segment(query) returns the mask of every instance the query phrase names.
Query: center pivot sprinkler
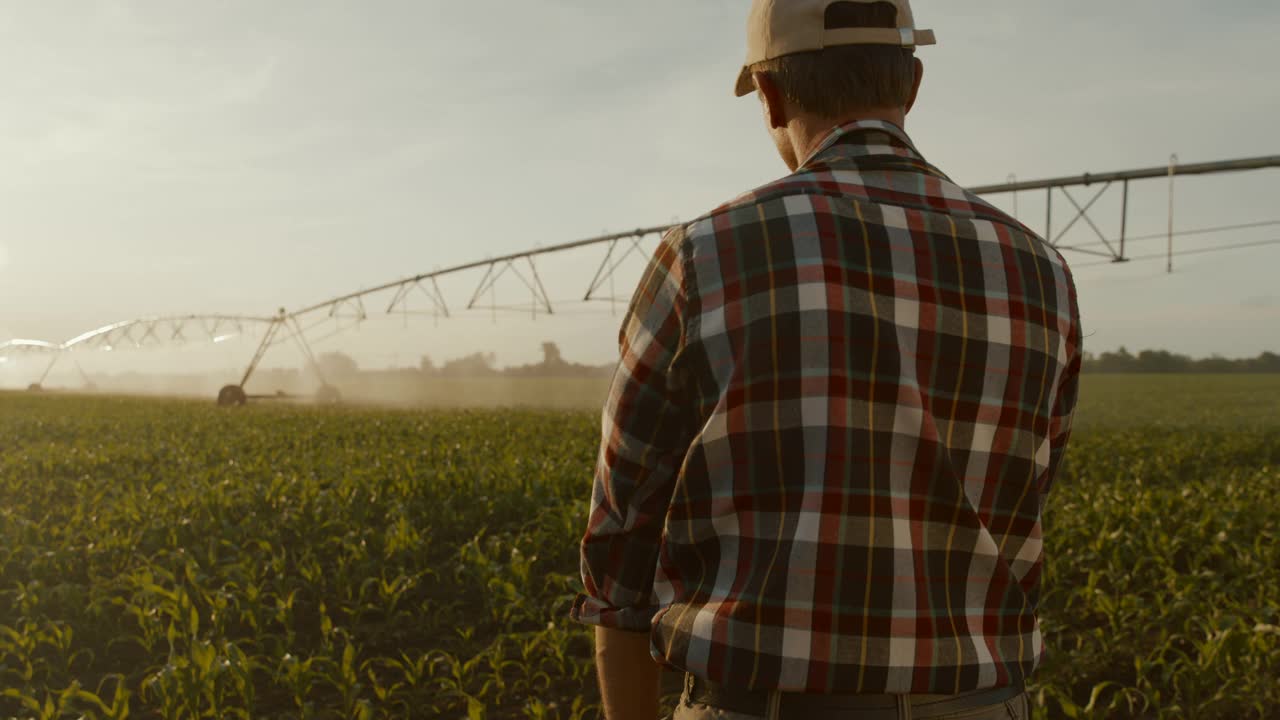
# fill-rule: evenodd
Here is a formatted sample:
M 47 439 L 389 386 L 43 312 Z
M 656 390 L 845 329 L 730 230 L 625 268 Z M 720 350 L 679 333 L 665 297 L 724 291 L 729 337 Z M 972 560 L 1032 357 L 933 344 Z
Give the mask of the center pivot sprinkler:
M 316 401 L 321 404 L 336 404 L 341 402 L 341 394 L 338 389 L 328 383 L 296 317 L 288 314 L 282 307 L 275 317 L 270 320 L 270 324 L 252 358 L 239 384 L 223 386 L 218 395 L 217 404 L 221 407 L 232 407 L 243 406 L 251 399 L 288 399 L 292 396 L 282 392 L 272 395 L 249 395 L 245 390 L 246 385 L 271 347 L 288 339 L 292 339 L 305 358 L 310 368 L 320 380 L 321 385 L 315 397 Z M 280 333 L 284 332 L 288 338 Z

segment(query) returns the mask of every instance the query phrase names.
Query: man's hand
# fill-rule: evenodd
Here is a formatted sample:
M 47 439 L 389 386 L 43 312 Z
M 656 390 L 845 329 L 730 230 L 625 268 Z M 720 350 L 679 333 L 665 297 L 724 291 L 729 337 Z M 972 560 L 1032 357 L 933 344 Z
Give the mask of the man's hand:
M 597 627 L 595 634 L 596 649 L 595 654 L 606 720 L 654 720 L 658 717 L 661 669 L 650 655 L 650 638 L 648 633 L 637 633 Z

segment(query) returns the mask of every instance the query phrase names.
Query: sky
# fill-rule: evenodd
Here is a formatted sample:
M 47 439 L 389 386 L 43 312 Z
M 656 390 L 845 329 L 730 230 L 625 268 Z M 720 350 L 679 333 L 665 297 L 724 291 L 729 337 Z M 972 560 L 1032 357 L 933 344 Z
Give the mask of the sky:
M 521 3 L 295 0 L 183 3 L 117 0 L 0 0 L 0 336 L 59 341 L 100 325 L 141 316 L 201 313 L 264 315 L 432 269 L 615 231 L 695 217 L 743 191 L 785 174 L 751 98 L 735 99 L 730 90 L 745 50 L 746 0 L 530 1 Z M 1280 5 L 1259 0 L 1156 0 L 1048 2 L 918 0 L 917 22 L 938 32 L 939 45 L 920 50 L 926 81 L 906 128 L 927 158 L 964 185 L 1164 165 L 1276 154 L 1275 118 L 1280 116 Z M 1171 276 L 1159 262 L 1095 267 L 1091 256 L 1074 254 L 1088 350 L 1159 347 L 1195 355 L 1249 356 L 1280 349 L 1280 245 L 1252 250 L 1180 258 Z M 422 353 L 440 359 L 491 349 L 504 364 L 537 360 L 542 340 L 558 341 L 570 359 L 603 364 L 616 356 L 618 307 L 567 305 L 555 320 L 524 313 L 462 313 L 479 274 L 453 279 L 454 318 L 380 318 L 316 346 L 350 353 L 366 366 L 414 364 Z M 1181 230 L 1279 219 L 1280 169 L 1177 182 L 1174 224 Z M 554 300 L 579 298 L 603 251 L 592 249 L 548 260 L 538 268 Z M 1130 235 L 1162 232 L 1168 224 L 1168 186 L 1151 181 L 1133 187 Z M 1280 238 L 1280 225 L 1178 240 L 1182 248 Z M 1119 193 L 1114 189 L 1095 206 L 1098 224 L 1110 237 L 1119 233 Z M 1018 196 L 1018 216 L 1043 229 L 1043 193 Z M 636 256 L 619 270 L 613 293 L 626 297 L 644 263 Z M 492 301 L 529 302 L 522 284 L 508 277 Z M 219 351 L 218 362 L 234 366 L 253 353 L 249 340 Z M 1062 243 L 1095 240 L 1082 221 Z M 1065 197 L 1054 200 L 1058 227 L 1067 219 Z M 1159 252 L 1164 241 L 1147 241 L 1133 253 Z M 286 365 L 297 358 L 281 349 L 271 361 Z M 1013 197 L 991 198 L 1012 212 Z M 1084 203 L 1093 190 L 1072 191 Z

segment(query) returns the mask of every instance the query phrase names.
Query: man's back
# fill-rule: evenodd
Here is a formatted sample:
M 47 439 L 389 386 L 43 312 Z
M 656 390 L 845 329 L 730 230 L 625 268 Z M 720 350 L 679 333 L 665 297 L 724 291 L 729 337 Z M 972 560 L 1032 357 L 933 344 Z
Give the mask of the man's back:
M 827 693 L 951 693 L 1018 683 L 1032 672 L 1043 650 L 1035 615 L 1042 559 L 1040 511 L 1065 446 L 1079 371 L 1080 331 L 1072 281 L 1059 254 L 1017 222 L 957 187 L 919 157 L 899 127 L 866 120 L 837 129 L 800 170 L 668 235 L 638 291 L 623 333 L 623 360 L 605 415 L 605 440 L 582 561 L 587 590 L 574 608 L 579 618 L 620 629 L 653 629 L 654 648 L 664 661 L 708 680 L 740 687 Z

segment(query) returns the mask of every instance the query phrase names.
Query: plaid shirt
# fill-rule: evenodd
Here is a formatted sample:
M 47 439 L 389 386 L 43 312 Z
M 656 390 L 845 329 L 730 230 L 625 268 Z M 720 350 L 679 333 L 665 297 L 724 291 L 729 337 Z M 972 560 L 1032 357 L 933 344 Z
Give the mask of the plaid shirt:
M 651 633 L 654 658 L 670 666 L 734 687 L 822 693 L 951 693 L 1006 685 L 1030 676 L 1044 653 L 1036 615 L 1042 569 L 1042 509 L 1067 443 L 1077 392 L 1082 342 L 1074 286 L 1063 257 L 1030 230 L 961 188 L 923 160 L 902 130 L 888 123 L 863 121 L 836 129 L 797 173 L 755 191 L 664 237 L 641 282 L 621 332 L 621 360 L 603 416 L 603 440 L 581 560 L 585 589 L 571 611 L 580 622 Z

